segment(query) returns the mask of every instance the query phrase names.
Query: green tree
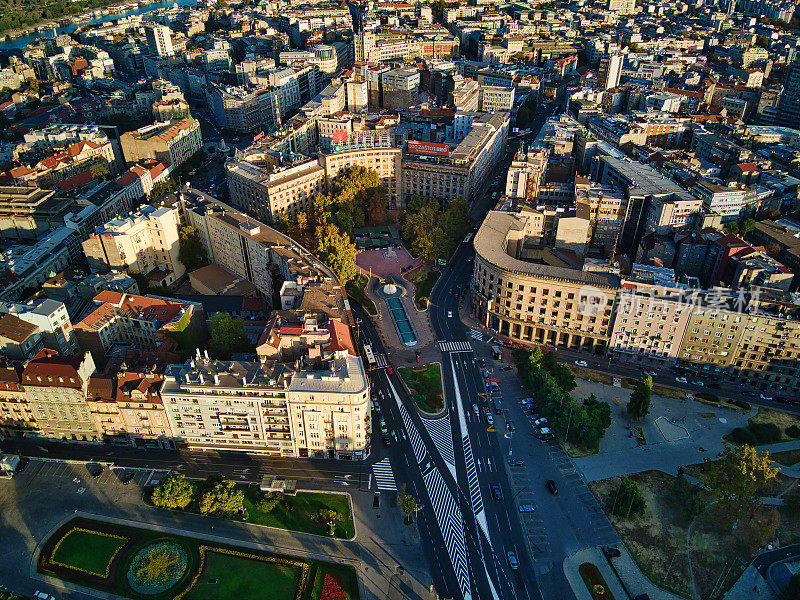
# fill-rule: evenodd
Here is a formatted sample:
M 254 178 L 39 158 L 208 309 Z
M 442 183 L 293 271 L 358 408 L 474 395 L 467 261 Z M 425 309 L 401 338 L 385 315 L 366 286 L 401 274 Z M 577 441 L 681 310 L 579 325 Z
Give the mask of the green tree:
M 760 35 L 758 35 L 756 41 L 756 45 L 765 49 L 769 49 L 771 43 L 770 39 L 766 36 Z
M 427 204 L 427 200 L 423 198 L 419 193 L 415 193 L 407 203 L 406 206 L 406 212 L 409 214 L 416 214 Z
M 266 492 L 260 496 L 255 505 L 259 511 L 266 513 L 273 511 L 284 498 L 283 494 L 279 492 Z
M 240 318 L 234 318 L 229 313 L 219 312 L 210 319 L 210 349 L 215 358 L 229 360 L 233 353 L 246 352 L 253 352 L 254 346 L 244 330 L 244 321 Z
M 179 185 L 177 183 L 171 176 L 165 180 L 154 185 L 150 194 L 150 197 L 156 199 L 160 198 L 177 190 Z
M 207 261 L 205 249 L 198 230 L 192 226 L 185 226 L 180 229 L 179 236 L 179 260 L 188 270 L 192 270 L 199 266 Z
M 748 218 L 739 223 L 739 236 L 744 237 L 748 235 L 754 230 L 755 226 L 755 220 L 751 218 Z
M 330 536 L 334 536 L 337 522 L 341 520 L 342 516 L 337 511 L 330 509 L 320 509 L 317 516 L 319 520 L 329 526 L 330 529 L 329 534 Z
M 403 484 L 398 494 L 398 499 L 401 510 L 405 516 L 405 520 L 406 524 L 411 523 L 411 516 L 417 508 L 417 503 L 415 498 L 407 492 L 405 484 Z
M 642 495 L 637 483 L 629 478 L 624 478 L 620 483 L 614 495 L 612 506 L 614 515 L 618 517 L 627 519 L 632 515 L 643 515 L 647 507 L 646 501 Z
M 236 488 L 233 481 L 216 483 L 213 488 L 204 493 L 199 502 L 199 509 L 201 514 L 206 515 L 224 517 L 230 517 L 241 511 L 243 506 L 244 492 Z
M 570 392 L 576 388 L 575 376 L 566 364 L 561 363 L 556 365 L 551 369 L 550 373 L 554 378 L 561 389 L 566 392 Z
M 706 460 L 708 467 L 707 471 L 701 478 L 706 487 L 719 500 L 725 514 L 735 521 L 745 514 L 750 522 L 761 504 L 760 492 L 777 476 L 779 469 L 771 466 L 772 460 L 768 452 L 759 453 L 751 445 L 743 444 L 739 446 L 727 445 L 722 457 L 717 461 Z
M 627 411 L 630 418 L 637 421 L 643 419 L 649 412 L 651 400 L 652 382 L 651 376 L 646 375 L 638 379 L 636 383 L 627 405 Z
M 357 275 L 356 260 L 357 250 L 355 244 L 332 223 L 319 230 L 316 251 L 316 256 L 334 272 L 343 286 Z
M 184 509 L 193 499 L 195 494 L 196 488 L 195 484 L 189 480 L 182 474 L 170 473 L 154 489 L 151 496 L 151 502 L 156 506 L 171 509 Z
M 781 597 L 781 600 L 797 600 L 800 596 L 800 573 L 795 573 L 791 578 L 788 583 L 788 584 Z

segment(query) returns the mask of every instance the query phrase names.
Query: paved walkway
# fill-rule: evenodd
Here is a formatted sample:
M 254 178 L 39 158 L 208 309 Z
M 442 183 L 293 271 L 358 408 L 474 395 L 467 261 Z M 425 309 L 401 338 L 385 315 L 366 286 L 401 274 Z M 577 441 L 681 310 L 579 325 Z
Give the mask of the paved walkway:
M 614 597 L 623 600 L 645 593 L 649 594 L 650 600 L 682 600 L 681 597 L 666 591 L 656 586 L 647 579 L 641 572 L 626 548 L 622 543 L 617 546 L 622 556 L 610 560 L 606 558 L 600 548 L 586 548 L 566 558 L 563 565 L 565 575 L 571 586 L 578 600 L 593 600 L 578 570 L 581 564 L 588 562 L 596 566 L 600 572 Z
M 779 600 L 779 597 L 775 594 L 770 586 L 753 565 L 751 563 L 736 582 L 724 596 L 724 600 Z

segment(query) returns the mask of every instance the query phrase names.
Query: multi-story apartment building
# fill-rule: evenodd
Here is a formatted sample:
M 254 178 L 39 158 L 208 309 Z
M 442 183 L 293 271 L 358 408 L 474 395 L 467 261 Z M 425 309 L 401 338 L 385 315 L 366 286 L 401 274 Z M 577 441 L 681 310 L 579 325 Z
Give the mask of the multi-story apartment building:
M 533 201 L 537 198 L 540 187 L 543 183 L 548 163 L 549 151 L 541 148 L 524 150 L 520 148 L 512 161 L 507 173 L 505 193 L 508 198 Z
M 162 447 L 169 448 L 173 446 L 168 418 L 161 401 L 160 392 L 164 379 L 162 375 L 151 373 L 121 372 L 111 375 L 93 375 L 90 380 L 87 395 L 87 403 L 97 428 L 106 442 L 130 444 L 134 446 Z
M 628 215 L 628 199 L 626 194 L 616 187 L 591 185 L 586 178 L 576 177 L 575 196 L 576 216 L 590 221 L 590 250 L 594 250 L 602 256 L 610 256 L 614 251 L 620 239 L 623 227 Z
M 139 350 L 154 350 L 170 335 L 189 334 L 193 333 L 203 339 L 205 330 L 205 318 L 203 308 L 199 303 L 175 301 L 105 290 L 95 296 L 94 301 L 97 306 L 91 313 L 75 325 L 74 329 L 82 350 L 90 350 L 96 362 L 104 362 L 107 351 L 115 344 L 124 344 Z
M 20 374 L 15 367 L 3 365 L 0 369 L 0 435 L 20 437 L 36 433 L 38 430 L 36 421 L 23 386 L 20 382 Z
M 202 136 L 199 122 L 190 117 L 147 126 L 134 131 L 123 134 L 120 139 L 125 160 L 130 164 L 147 159 L 154 159 L 174 168 L 179 167 L 202 148 Z
M 62 356 L 53 351 L 43 350 L 35 358 L 28 362 L 22 372 L 21 384 L 24 389 L 31 412 L 37 424 L 37 429 L 43 437 L 73 440 L 98 441 L 100 434 L 91 415 L 86 399 L 89 379 L 95 368 L 95 364 L 89 351 L 82 355 Z
M 515 88 L 511 87 L 491 86 L 481 86 L 480 91 L 480 110 L 485 112 L 504 111 L 512 111 L 514 104 L 515 92 Z
M 47 190 L 31 186 L 0 186 L 0 238 L 7 240 L 34 240 L 46 233 L 63 225 L 65 216 L 73 209 L 73 201 L 67 198 L 59 197 L 54 190 Z
M 674 365 L 677 359 L 683 337 L 692 312 L 693 305 L 689 300 L 687 290 L 670 282 L 657 283 L 657 278 L 649 279 L 640 276 L 623 279 L 616 301 L 613 325 L 611 329 L 608 356 L 616 362 L 659 367 L 668 367 Z M 639 272 L 650 273 L 659 269 L 638 264 Z
M 16 360 L 27 360 L 36 355 L 43 347 L 43 340 L 41 332 L 37 326 L 22 320 L 11 314 L 0 315 L 0 354 L 5 357 Z
M 299 212 L 308 210 L 317 194 L 322 193 L 326 190 L 325 168 L 319 165 L 318 160 L 298 155 L 287 159 L 276 157 L 274 153 L 262 150 L 257 150 L 249 153 L 243 158 L 228 161 L 225 166 L 229 187 L 231 205 L 261 220 L 270 223 L 277 223 L 282 217 L 290 218 L 296 216 Z
M 63 354 L 76 354 L 78 350 L 77 338 L 74 334 L 71 321 L 64 303 L 58 300 L 49 298 L 32 299 L 25 303 L 0 302 L 0 313 L 10 314 L 37 327 L 41 334 L 44 347 L 57 351 Z
M 707 211 L 719 214 L 723 223 L 735 221 L 745 216 L 754 215 L 760 207 L 761 203 L 754 189 L 743 185 L 734 183 L 727 185 L 704 180 L 699 182 L 692 188 L 695 195 L 702 200 L 703 206 Z
M 251 362 L 225 362 L 197 356 L 185 365 L 170 365 L 161 393 L 175 441 L 195 448 L 244 451 L 278 456 L 364 459 L 368 456 L 370 427 L 369 383 L 360 358 L 343 351 L 337 351 L 322 360 L 318 369 L 297 372 L 291 365 L 273 361 Z
M 546 345 L 557 348 L 581 350 L 601 355 L 606 351 L 614 301 L 620 286 L 619 277 L 611 273 L 584 271 L 522 259 L 527 227 L 526 218 L 504 211 L 490 211 L 475 236 L 474 245 L 476 251 L 471 292 L 472 312 L 484 326 L 514 342 Z
M 170 285 L 179 279 L 185 272 L 185 268 L 178 258 L 179 250 L 179 212 L 177 207 L 147 205 L 126 218 L 115 218 L 97 229 L 82 245 L 91 271 L 107 272 L 113 270 L 131 270 L 151 276 L 151 280 L 164 285 Z

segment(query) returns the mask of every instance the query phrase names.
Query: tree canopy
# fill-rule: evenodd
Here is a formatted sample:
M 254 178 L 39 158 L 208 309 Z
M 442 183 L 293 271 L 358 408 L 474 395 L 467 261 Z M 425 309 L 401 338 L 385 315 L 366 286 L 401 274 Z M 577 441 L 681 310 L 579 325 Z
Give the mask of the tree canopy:
M 406 205 L 407 215 L 402 231 L 404 242 L 413 254 L 427 261 L 433 261 L 438 258 L 444 258 L 450 255 L 461 240 L 472 227 L 473 221 L 469 212 L 469 205 L 463 197 L 456 197 L 448 202 L 446 209 L 442 210 L 439 202 L 433 199 L 425 199 L 415 194 Z
M 723 506 L 725 514 L 736 520 L 746 515 L 749 523 L 761 505 L 760 491 L 777 476 L 779 469 L 771 466 L 772 460 L 768 452 L 759 453 L 753 446 L 743 444 L 739 446 L 727 445 L 722 457 L 714 462 L 706 458 L 708 469 L 702 478 L 705 485 Z
M 412 513 L 417 509 L 417 503 L 415 498 L 411 494 L 407 492 L 405 484 L 403 485 L 398 494 L 398 500 L 401 510 L 406 517 L 406 521 L 408 522 Z
M 652 377 L 648 375 L 643 375 L 637 382 L 627 405 L 627 410 L 628 414 L 632 419 L 637 421 L 643 419 L 649 412 L 651 399 L 652 381 Z
M 207 258 L 205 248 L 200 237 L 199 231 L 194 226 L 184 226 L 179 233 L 179 260 L 189 271 L 196 268 L 207 262 Z
M 182 474 L 170 473 L 154 489 L 151 496 L 151 501 L 155 506 L 170 509 L 180 509 L 184 508 L 193 500 L 196 489 L 195 484 L 189 480 Z
M 244 321 L 240 318 L 234 318 L 228 313 L 221 312 L 213 316 L 210 320 L 210 350 L 216 359 L 228 360 L 233 353 L 244 352 L 252 352 L 254 348 L 252 343 L 244 330 Z
M 236 489 L 234 481 L 215 483 L 213 488 L 205 492 L 201 498 L 199 504 L 200 513 L 204 515 L 211 515 L 223 517 L 228 517 L 233 515 L 242 510 L 244 495 L 244 491 Z

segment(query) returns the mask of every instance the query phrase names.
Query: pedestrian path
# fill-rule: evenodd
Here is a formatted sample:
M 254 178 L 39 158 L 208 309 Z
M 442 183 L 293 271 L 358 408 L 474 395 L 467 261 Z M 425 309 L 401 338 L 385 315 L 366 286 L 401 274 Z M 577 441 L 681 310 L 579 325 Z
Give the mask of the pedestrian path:
M 440 528 L 460 589 L 465 600 L 471 600 L 471 586 L 467 559 L 466 538 L 463 518 L 452 494 L 448 488 L 441 474 L 437 469 L 433 468 L 427 473 L 423 477 L 433 510 Z
M 452 434 L 452 430 L 449 417 L 445 417 L 438 419 L 423 419 L 423 423 L 427 430 L 437 449 L 455 478 L 455 461 Z
M 438 344 L 440 350 L 444 352 L 458 352 L 471 351 L 473 350 L 469 342 L 463 341 L 439 341 Z
M 483 340 L 483 336 L 482 332 L 479 331 L 474 329 L 471 329 L 471 333 L 470 331 L 471 338 L 482 342 Z
M 389 458 L 387 457 L 373 465 L 373 471 L 376 483 L 378 489 L 384 491 L 397 491 L 397 487 Z

